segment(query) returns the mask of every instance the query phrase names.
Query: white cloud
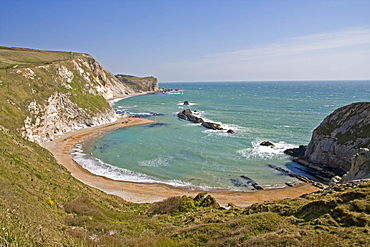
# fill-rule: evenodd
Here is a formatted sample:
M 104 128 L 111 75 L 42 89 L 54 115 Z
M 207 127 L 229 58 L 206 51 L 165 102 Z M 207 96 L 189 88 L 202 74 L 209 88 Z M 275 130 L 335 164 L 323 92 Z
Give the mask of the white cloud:
M 366 28 L 353 28 L 336 32 L 316 34 L 305 36 L 290 38 L 286 42 L 266 44 L 255 48 L 217 54 L 213 54 L 198 60 L 164 64 L 157 67 L 157 73 L 159 77 L 166 81 L 202 81 L 206 80 L 210 81 L 231 80 L 304 80 L 327 79 L 370 79 L 370 29 Z

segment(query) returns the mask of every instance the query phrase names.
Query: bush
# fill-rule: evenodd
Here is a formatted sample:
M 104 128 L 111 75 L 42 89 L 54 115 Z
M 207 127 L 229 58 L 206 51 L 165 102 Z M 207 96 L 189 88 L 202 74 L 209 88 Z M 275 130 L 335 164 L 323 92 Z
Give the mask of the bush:
M 186 212 L 194 208 L 195 208 L 194 202 L 193 199 L 185 196 L 181 197 L 171 197 L 164 200 L 155 204 L 151 207 L 149 208 L 148 213 L 151 214 L 167 214 L 172 215 L 179 212 Z

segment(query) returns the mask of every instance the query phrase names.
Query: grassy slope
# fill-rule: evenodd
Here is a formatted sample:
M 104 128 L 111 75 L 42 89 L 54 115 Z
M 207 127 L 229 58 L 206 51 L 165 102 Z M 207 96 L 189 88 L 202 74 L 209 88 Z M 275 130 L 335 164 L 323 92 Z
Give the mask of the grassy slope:
M 1 96 L 0 133 L 0 246 L 77 246 L 221 246 L 290 246 L 366 246 L 370 241 L 369 233 L 370 213 L 370 182 L 358 188 L 321 195 L 312 195 L 293 200 L 284 200 L 279 202 L 260 204 L 245 209 L 233 207 L 229 210 L 221 209 L 217 207 L 204 207 L 190 199 L 185 200 L 186 206 L 173 203 L 177 200 L 170 200 L 153 206 L 172 210 L 168 214 L 152 215 L 146 212 L 152 212 L 153 205 L 128 203 L 118 197 L 107 195 L 76 180 L 60 165 L 54 159 L 49 152 L 37 145 L 21 138 L 16 130 L 21 125 L 26 114 L 24 103 L 34 98 L 45 99 L 43 92 L 47 91 L 43 84 L 34 83 L 28 90 L 25 84 L 30 82 L 20 77 L 8 75 L 7 79 L 13 82 L 9 90 L 4 82 L 0 89 Z M 32 63 L 24 58 L 24 64 Z M 32 88 L 38 92 L 31 95 Z M 56 57 L 47 59 L 60 59 Z
M 12 67 L 17 65 L 18 68 L 32 66 L 37 65 L 41 65 L 50 63 L 58 61 L 61 61 L 73 58 L 79 54 L 70 52 L 48 51 L 44 51 L 29 49 L 17 48 L 1 47 L 0 45 L 0 69 L 4 69 L 7 67 Z

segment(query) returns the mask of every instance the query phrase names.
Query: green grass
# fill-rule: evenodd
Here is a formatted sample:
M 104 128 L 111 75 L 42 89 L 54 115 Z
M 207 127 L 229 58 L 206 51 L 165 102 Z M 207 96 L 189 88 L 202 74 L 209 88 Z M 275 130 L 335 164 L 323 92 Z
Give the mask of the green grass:
M 30 49 L 17 48 L 1 47 L 0 45 L 0 69 L 5 69 L 16 66 L 19 68 L 22 68 L 37 65 L 49 64 L 55 62 L 57 62 L 74 58 L 77 56 L 80 56 L 80 54 L 71 52 L 49 51 L 34 50 Z

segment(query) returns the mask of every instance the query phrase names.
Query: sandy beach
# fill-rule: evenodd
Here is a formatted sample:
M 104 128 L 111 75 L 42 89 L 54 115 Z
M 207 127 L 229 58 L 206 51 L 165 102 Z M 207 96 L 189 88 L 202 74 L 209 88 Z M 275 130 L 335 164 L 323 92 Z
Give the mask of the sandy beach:
M 138 203 L 150 203 L 163 200 L 169 197 L 185 195 L 195 197 L 201 190 L 191 190 L 158 183 L 139 183 L 113 180 L 102 176 L 95 175 L 84 169 L 73 160 L 73 150 L 77 144 L 82 144 L 88 141 L 93 141 L 111 131 L 136 125 L 153 123 L 154 121 L 146 119 L 136 118 L 119 118 L 117 121 L 104 125 L 81 129 L 73 132 L 69 132 L 51 142 L 43 143 L 43 147 L 49 150 L 54 156 L 58 163 L 62 164 L 71 174 L 75 178 L 88 185 L 110 194 L 118 196 L 127 201 Z M 289 187 L 273 189 L 269 189 L 251 192 L 219 191 L 206 191 L 211 195 L 222 205 L 225 206 L 229 203 L 239 206 L 248 206 L 255 203 L 259 203 L 287 198 L 295 198 L 307 193 L 313 192 L 319 190 L 318 188 L 306 183 L 302 183 L 293 187 Z

